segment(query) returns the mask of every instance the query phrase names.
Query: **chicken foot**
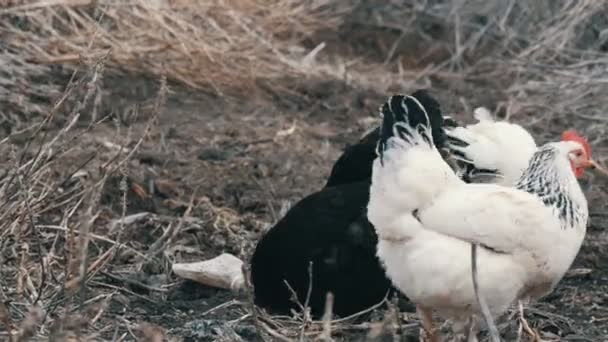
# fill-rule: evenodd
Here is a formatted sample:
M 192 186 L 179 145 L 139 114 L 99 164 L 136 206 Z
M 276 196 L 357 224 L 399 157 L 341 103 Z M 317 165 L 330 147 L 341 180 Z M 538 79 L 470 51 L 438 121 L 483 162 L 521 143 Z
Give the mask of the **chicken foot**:
M 466 338 L 465 342 L 478 342 L 478 340 L 477 336 L 479 332 L 479 327 L 476 321 L 475 316 L 472 316 L 466 328 L 466 333 L 465 338 Z
M 440 342 L 439 337 L 436 333 L 435 329 L 433 325 L 432 316 L 432 311 L 419 305 L 416 306 L 417 312 L 422 322 L 422 327 L 424 332 L 424 336 L 423 341 L 428 342 Z
M 530 334 L 531 342 L 543 342 L 543 341 L 539 334 L 534 330 L 530 327 L 524 315 L 524 306 L 522 301 L 520 300 L 518 303 L 519 313 L 520 329 L 519 327 L 520 332 L 523 329 L 529 336 Z

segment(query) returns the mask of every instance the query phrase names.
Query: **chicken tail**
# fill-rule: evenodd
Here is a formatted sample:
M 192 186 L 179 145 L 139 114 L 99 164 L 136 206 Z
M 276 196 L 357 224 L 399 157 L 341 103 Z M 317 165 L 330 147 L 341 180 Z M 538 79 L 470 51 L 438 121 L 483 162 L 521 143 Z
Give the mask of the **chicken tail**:
M 473 116 L 480 122 L 494 122 L 496 121 L 491 112 L 485 107 L 477 107 L 474 111 Z
M 513 184 L 527 167 L 530 157 L 536 150 L 536 143 L 528 131 L 518 124 L 495 120 L 487 109 L 482 107 L 475 109 L 474 117 L 479 121 L 474 124 L 461 127 L 446 127 L 447 148 L 452 159 L 457 161 L 457 166 L 462 172 L 461 178 L 467 182 L 487 182 L 509 185 Z
M 450 183 L 459 180 L 442 158 L 435 146 L 429 116 L 425 108 L 415 96 L 394 95 L 381 108 L 383 119 L 380 138 L 377 148 L 378 157 L 374 162 L 372 173 L 372 184 L 370 188 L 370 200 L 368 206 L 368 217 L 381 238 L 390 239 L 403 239 L 415 234 L 415 230 L 421 227 L 417 220 L 415 212 L 429 204 Z
M 381 133 L 376 152 L 379 155 L 381 164 L 384 165 L 384 155 L 386 150 L 392 147 L 396 144 L 403 148 L 411 147 L 422 144 L 433 147 L 434 145 L 429 116 L 425 108 L 415 96 L 395 95 L 389 98 L 380 109 L 382 114 L 383 120 L 381 128 Z M 392 139 L 397 136 L 400 139 Z
M 456 161 L 457 168 L 460 172 L 460 176 L 466 183 L 485 182 L 490 182 L 495 178 L 500 176 L 496 159 L 496 153 L 489 149 L 489 144 L 480 142 L 478 137 L 466 127 L 450 127 L 445 129 L 447 140 L 447 149 L 452 159 Z

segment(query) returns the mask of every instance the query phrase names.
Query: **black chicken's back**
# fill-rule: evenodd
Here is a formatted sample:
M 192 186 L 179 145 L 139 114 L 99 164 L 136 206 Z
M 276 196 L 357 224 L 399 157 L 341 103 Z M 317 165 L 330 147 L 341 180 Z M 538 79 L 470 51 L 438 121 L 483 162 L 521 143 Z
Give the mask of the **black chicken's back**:
M 312 261 L 313 282 L 309 304 L 313 316 L 318 317 L 322 316 L 327 291 L 334 293 L 334 312 L 340 316 L 348 315 L 365 309 L 381 301 L 391 287 L 391 283 L 386 277 L 375 254 L 377 237 L 373 228 L 366 217 L 365 210 L 369 197 L 369 182 L 360 182 L 330 187 L 309 195 L 293 206 L 289 212 L 261 239 L 252 257 L 252 281 L 254 286 L 256 304 L 279 313 L 287 313 L 291 309 L 298 309 L 290 299 L 290 293 L 283 280 L 287 281 L 297 294 L 299 301 L 304 304 L 308 288 L 308 260 Z

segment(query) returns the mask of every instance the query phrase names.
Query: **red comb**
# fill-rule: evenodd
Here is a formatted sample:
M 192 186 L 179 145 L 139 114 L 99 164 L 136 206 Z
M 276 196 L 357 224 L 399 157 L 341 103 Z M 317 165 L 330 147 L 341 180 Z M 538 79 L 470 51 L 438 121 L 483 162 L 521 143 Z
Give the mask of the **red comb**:
M 587 155 L 587 157 L 591 157 L 591 151 L 590 146 L 587 139 L 579 135 L 576 131 L 572 130 L 567 130 L 562 133 L 562 141 L 575 141 L 581 143 Z

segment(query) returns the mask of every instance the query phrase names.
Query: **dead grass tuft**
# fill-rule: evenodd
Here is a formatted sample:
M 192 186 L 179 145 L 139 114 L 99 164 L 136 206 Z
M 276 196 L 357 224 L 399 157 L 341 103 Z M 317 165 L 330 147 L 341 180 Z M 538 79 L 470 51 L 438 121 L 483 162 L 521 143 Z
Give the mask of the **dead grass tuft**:
M 0 275 L 3 301 L 0 316 L 10 340 L 17 341 L 31 340 L 40 334 L 55 340 L 64 340 L 86 328 L 88 323 L 81 319 L 89 314 L 84 310 L 103 297 L 89 297 L 87 281 L 114 259 L 116 253 L 128 247 L 112 240 L 112 236 L 100 237 L 94 233 L 101 214 L 99 199 L 106 179 L 116 173 L 131 157 L 141 143 L 151 132 L 145 129 L 142 137 L 126 142 L 135 146 L 108 153 L 94 153 L 77 159 L 81 144 L 88 144 L 87 134 L 99 127 L 99 121 L 86 125 L 77 125 L 81 110 L 93 104 L 103 68 L 104 59 L 99 59 L 86 68 L 80 77 L 74 76 L 62 94 L 41 122 L 33 125 L 18 138 L 13 134 L 0 142 L 0 149 L 5 158 L 2 162 L 0 184 L 0 257 L 3 267 Z M 149 117 L 149 128 L 156 122 L 166 94 L 165 80 L 161 80 L 156 106 Z M 60 129 L 50 132 L 60 115 L 69 119 Z M 79 162 L 71 165 L 75 157 Z M 99 311 L 91 318 L 100 316 Z M 75 309 L 79 314 L 73 317 Z
M 116 70 L 154 75 L 166 74 L 171 80 L 182 82 L 195 88 L 222 94 L 227 91 L 240 94 L 250 91 L 258 80 L 269 80 L 281 77 L 314 77 L 320 74 L 307 67 L 322 47 L 310 51 L 299 44 L 318 30 L 339 26 L 351 5 L 338 6 L 328 1 L 317 1 L 310 3 L 288 0 L 259 1 L 255 0 L 239 1 L 139 1 L 127 2 L 111 0 L 97 1 L 65 1 L 10 7 L 2 11 L 3 15 L 18 18 L 19 24 L 3 23 L 4 30 L 11 33 L 9 47 L 20 47 L 19 54 L 37 65 L 77 65 L 82 59 L 89 60 L 111 52 L 107 66 Z
M 60 85 L 40 81 L 60 64 L 62 70 L 72 70 L 83 61 L 90 61 L 109 54 L 106 66 L 115 71 L 166 77 L 200 90 L 229 95 L 249 94 L 263 84 L 272 91 L 291 91 L 305 80 L 337 80 L 353 86 L 382 91 L 411 87 L 416 83 L 429 85 L 430 77 L 465 80 L 480 79 L 503 91 L 497 109 L 509 116 L 542 112 L 552 115 L 534 115 L 533 124 L 571 115 L 599 122 L 606 122 L 599 114 L 605 112 L 602 101 L 606 94 L 606 60 L 604 53 L 608 47 L 608 23 L 605 18 L 606 3 L 596 1 L 539 1 L 532 3 L 467 0 L 457 2 L 423 1 L 370 5 L 365 2 L 344 2 L 318 1 L 307 3 L 291 0 L 206 1 L 202 3 L 178 0 L 139 1 L 127 2 L 111 0 L 59 0 L 29 4 L 16 2 L 0 10 L 0 29 L 6 39 L 0 59 L 7 68 L 0 80 L 0 98 L 13 115 L 4 114 L 6 122 L 25 121 L 17 115 L 41 113 L 41 105 L 58 95 Z M 338 30 L 348 43 L 359 44 L 348 39 L 364 32 L 393 31 L 392 40 L 379 42 L 378 61 L 362 60 L 355 55 L 340 55 L 340 50 L 326 44 L 337 44 L 336 40 L 322 38 L 332 31 Z M 23 87 L 33 82 L 37 87 Z

